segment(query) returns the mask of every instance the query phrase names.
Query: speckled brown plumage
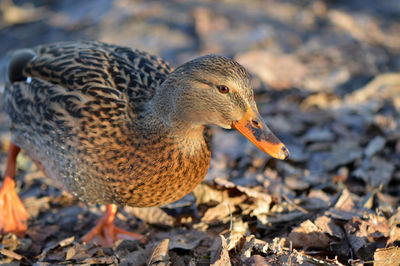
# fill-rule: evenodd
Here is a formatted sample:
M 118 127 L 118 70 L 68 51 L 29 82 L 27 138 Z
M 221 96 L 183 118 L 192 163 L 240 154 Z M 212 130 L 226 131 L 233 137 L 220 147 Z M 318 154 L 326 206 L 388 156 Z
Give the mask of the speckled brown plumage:
M 12 83 L 5 90 L 4 103 L 9 119 L 13 142 L 26 151 L 39 166 L 45 174 L 57 180 L 71 193 L 85 201 L 107 204 L 113 203 L 142 207 L 164 204 L 179 199 L 194 189 L 206 175 L 210 160 L 209 137 L 205 125 L 215 124 L 228 129 L 251 110 L 256 110 L 249 75 L 245 69 L 234 61 L 224 57 L 209 55 L 192 60 L 173 71 L 169 65 L 160 59 L 141 51 L 97 42 L 75 42 L 46 45 L 16 53 L 11 62 L 9 75 Z M 218 83 L 228 85 L 232 90 L 227 94 L 218 92 Z M 253 133 L 265 129 L 259 124 L 252 127 Z

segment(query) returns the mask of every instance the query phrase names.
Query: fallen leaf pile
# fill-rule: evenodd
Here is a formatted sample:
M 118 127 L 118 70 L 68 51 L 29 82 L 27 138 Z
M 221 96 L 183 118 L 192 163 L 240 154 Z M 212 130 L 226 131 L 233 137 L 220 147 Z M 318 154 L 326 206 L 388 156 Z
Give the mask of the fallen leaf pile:
M 26 237 L 20 238 L 11 234 L 0 237 L 0 263 L 48 265 L 60 264 L 145 265 L 400 265 L 400 255 L 400 4 L 398 0 L 381 1 L 378 7 L 374 1 L 271 0 L 265 1 L 145 1 L 109 0 L 81 1 L 78 10 L 74 1 L 6 1 L 0 2 L 0 53 L 6 55 L 0 59 L 0 88 L 4 86 L 8 52 L 13 49 L 33 46 L 41 43 L 64 40 L 92 39 L 115 43 L 152 52 L 177 65 L 197 56 L 208 53 L 220 53 L 234 58 L 248 69 L 253 76 L 256 102 L 267 124 L 287 146 L 292 155 L 285 161 L 271 159 L 237 132 L 213 128 L 213 156 L 209 172 L 203 183 L 182 200 L 162 207 L 146 208 L 121 207 L 116 222 L 120 227 L 146 235 L 146 242 L 121 240 L 110 249 L 93 244 L 83 244 L 79 239 L 91 228 L 105 207 L 88 205 L 54 187 L 52 180 L 45 177 L 23 152 L 18 158 L 17 190 L 29 212 L 30 218 Z M 5 114 L 0 112 L 0 169 L 4 172 L 9 136 Z

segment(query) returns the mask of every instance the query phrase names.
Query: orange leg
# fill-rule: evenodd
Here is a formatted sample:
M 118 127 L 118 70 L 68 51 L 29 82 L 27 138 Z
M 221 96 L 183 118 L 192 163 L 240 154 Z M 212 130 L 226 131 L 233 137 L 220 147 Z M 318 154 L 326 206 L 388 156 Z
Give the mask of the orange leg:
M 117 205 L 113 204 L 108 204 L 106 211 L 101 218 L 97 221 L 96 225 L 93 229 L 83 236 L 82 241 L 84 242 L 88 242 L 92 241 L 101 245 L 110 247 L 113 246 L 114 242 L 121 239 L 134 240 L 143 239 L 144 236 L 136 233 L 126 231 L 115 226 L 114 224 L 115 216 L 117 212 Z
M 20 236 L 23 236 L 27 228 L 28 213 L 15 190 L 15 180 L 14 180 L 16 168 L 16 158 L 20 150 L 20 148 L 11 142 L 10 143 L 8 154 L 7 163 L 4 180 L 1 188 L 0 189 L 0 233 L 4 234 L 12 232 Z

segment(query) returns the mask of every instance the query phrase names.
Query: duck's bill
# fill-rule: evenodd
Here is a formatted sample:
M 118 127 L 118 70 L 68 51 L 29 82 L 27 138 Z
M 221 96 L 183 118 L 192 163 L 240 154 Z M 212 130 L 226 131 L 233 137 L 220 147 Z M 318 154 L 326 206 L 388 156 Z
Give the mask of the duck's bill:
M 265 124 L 259 113 L 255 111 L 249 106 L 244 116 L 241 120 L 232 122 L 232 126 L 240 132 L 253 143 L 253 144 L 266 153 L 275 158 L 283 160 L 289 157 L 289 150 L 285 146 L 271 131 Z

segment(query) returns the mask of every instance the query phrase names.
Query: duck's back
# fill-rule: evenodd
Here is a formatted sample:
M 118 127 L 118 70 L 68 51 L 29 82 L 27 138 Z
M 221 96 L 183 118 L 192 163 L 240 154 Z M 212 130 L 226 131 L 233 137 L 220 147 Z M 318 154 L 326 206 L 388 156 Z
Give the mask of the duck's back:
M 138 50 L 133 50 L 129 48 L 97 42 L 83 41 L 79 42 L 67 42 L 44 45 L 31 49 L 35 54 L 34 58 L 23 67 L 23 74 L 29 77 L 38 78 L 54 85 L 59 85 L 63 87 L 68 91 L 78 90 L 81 95 L 85 95 L 89 98 L 98 95 L 114 95 L 116 99 L 127 97 L 135 109 L 139 108 L 153 96 L 157 87 L 165 80 L 167 76 L 172 70 L 170 66 L 161 59 L 157 57 Z

